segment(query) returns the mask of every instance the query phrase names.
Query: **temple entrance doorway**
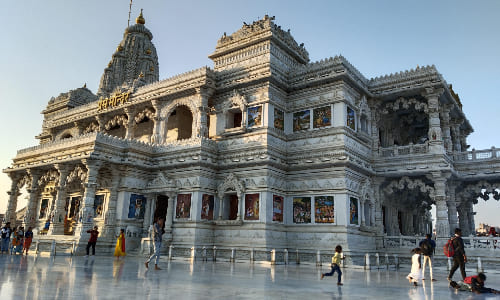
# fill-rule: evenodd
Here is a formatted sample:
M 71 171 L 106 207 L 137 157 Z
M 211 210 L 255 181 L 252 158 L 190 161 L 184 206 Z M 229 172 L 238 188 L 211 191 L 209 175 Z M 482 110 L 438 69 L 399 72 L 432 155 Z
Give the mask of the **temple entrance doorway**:
M 162 195 L 158 195 L 156 201 L 156 207 L 153 218 L 153 223 L 160 217 L 166 218 L 168 206 L 168 196 Z
M 225 194 L 224 199 L 222 218 L 225 220 L 236 220 L 238 215 L 238 208 L 239 206 L 237 194 Z

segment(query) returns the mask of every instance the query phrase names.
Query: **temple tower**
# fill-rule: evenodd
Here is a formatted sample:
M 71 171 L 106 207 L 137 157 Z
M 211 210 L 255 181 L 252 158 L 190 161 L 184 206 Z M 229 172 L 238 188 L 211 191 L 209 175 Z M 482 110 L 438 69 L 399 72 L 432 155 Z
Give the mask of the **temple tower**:
M 159 80 L 159 67 L 156 49 L 152 41 L 153 35 L 145 26 L 145 20 L 141 11 L 140 15 L 136 19 L 136 24 L 130 26 L 125 30 L 123 38 L 112 57 L 101 78 L 99 88 L 97 94 L 98 97 L 106 97 L 115 92 L 120 92 L 134 86 L 134 81 L 144 84 L 149 84 Z

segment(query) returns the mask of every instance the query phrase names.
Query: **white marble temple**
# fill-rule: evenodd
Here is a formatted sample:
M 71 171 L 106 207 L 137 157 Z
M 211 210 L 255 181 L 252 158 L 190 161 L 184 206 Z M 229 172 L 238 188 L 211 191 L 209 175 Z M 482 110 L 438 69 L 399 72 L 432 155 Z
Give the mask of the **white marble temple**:
M 26 257 L 1 255 L 0 260 L 0 299 L 239 299 L 476 299 L 495 299 L 495 295 L 473 295 L 468 292 L 455 292 L 447 286 L 445 269 L 436 270 L 438 281 L 425 283 L 418 287 L 410 286 L 405 277 L 409 271 L 409 267 L 402 267 L 400 271 L 343 269 L 344 286 L 338 287 L 332 278 L 320 279 L 320 273 L 326 271 L 326 265 L 322 269 L 309 265 L 278 265 L 217 262 L 217 263 L 197 261 L 193 264 L 184 260 L 175 260 L 169 263 L 164 258 L 160 263 L 161 271 L 145 270 L 144 258 L 128 257 L 118 263 L 111 257 L 99 256 L 87 259 L 83 257 Z M 498 285 L 500 274 L 495 272 L 488 272 L 487 287 Z M 474 270 L 468 270 L 471 275 Z

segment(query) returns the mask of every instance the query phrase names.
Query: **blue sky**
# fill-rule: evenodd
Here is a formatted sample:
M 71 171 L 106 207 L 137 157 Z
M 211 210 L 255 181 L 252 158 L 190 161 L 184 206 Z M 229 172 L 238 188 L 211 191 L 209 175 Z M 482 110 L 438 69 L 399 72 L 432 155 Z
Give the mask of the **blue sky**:
M 421 66 L 434 64 L 461 97 L 464 111 L 475 130 L 468 140 L 471 148 L 485 149 L 495 145 L 500 146 L 496 123 L 500 105 L 500 96 L 496 90 L 500 85 L 500 34 L 500 1 L 355 1 L 219 1 L 186 1 L 135 0 L 132 9 L 132 23 L 142 7 L 147 27 L 152 31 L 159 58 L 160 80 L 204 66 L 213 66 L 207 56 L 214 51 L 217 39 L 225 32 L 229 34 L 240 28 L 243 22 L 249 23 L 266 15 L 276 16 L 275 22 L 285 29 L 290 28 L 292 34 L 299 43 L 304 43 L 312 61 L 342 54 L 368 78 L 379 76 Z M 85 85 L 96 92 L 102 72 L 119 42 L 127 23 L 129 0 L 45 1 L 21 1 L 5 1 L 0 4 L 3 14 L 2 40 L 0 44 L 0 97 L 3 126 L 0 132 L 0 168 L 7 168 L 18 149 L 35 145 L 38 141 L 33 138 L 41 131 L 42 118 L 41 113 L 51 96 Z M 500 202 L 491 200 L 477 205 L 477 223 L 483 221 L 500 225 L 495 217 L 500 211 Z M 5 210 L 10 182 L 6 174 L 0 174 L 0 213 Z

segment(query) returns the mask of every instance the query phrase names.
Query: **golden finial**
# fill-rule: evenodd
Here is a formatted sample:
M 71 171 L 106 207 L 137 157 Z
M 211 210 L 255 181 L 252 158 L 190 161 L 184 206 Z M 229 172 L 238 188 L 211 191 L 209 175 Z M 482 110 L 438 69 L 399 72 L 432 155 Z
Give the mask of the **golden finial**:
M 154 67 L 152 65 L 150 68 L 150 71 L 154 71 Z
M 119 45 L 116 50 L 118 51 L 122 51 L 123 50 L 123 46 L 121 45 Z
M 140 14 L 136 19 L 136 24 L 140 24 L 144 25 L 145 24 L 145 20 L 142 13 L 143 9 L 141 9 L 141 13 Z
M 151 54 L 152 51 L 149 49 L 147 49 L 146 52 L 146 54 L 149 54 L 147 55 Z
M 143 72 L 141 71 L 140 75 L 138 76 L 141 78 L 145 77 L 144 76 Z
M 87 86 L 85 82 L 83 88 L 87 88 Z

